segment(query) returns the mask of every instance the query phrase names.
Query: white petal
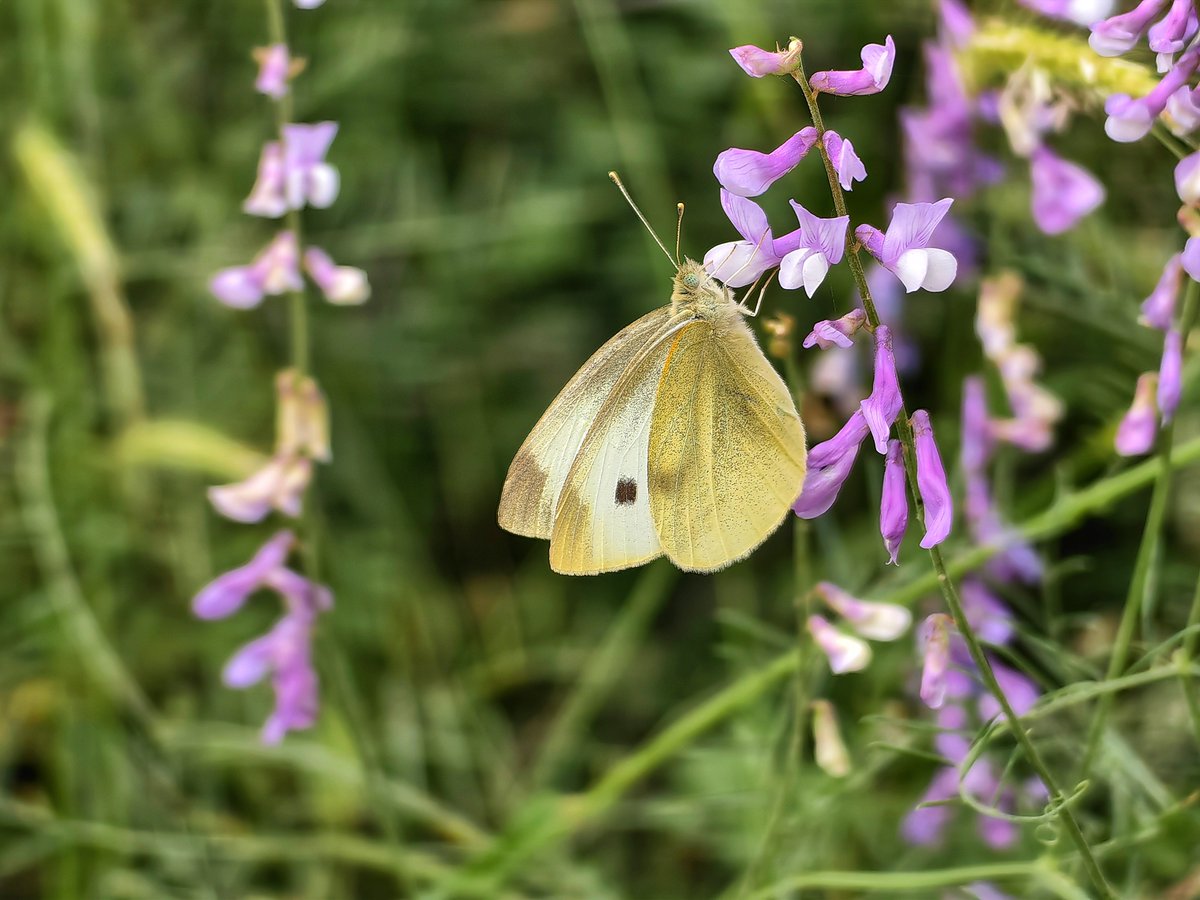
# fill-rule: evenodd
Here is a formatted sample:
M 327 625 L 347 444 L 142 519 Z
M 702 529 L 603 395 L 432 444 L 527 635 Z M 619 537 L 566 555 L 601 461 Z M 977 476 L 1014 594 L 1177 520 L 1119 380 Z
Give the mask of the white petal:
M 867 613 L 863 618 L 851 622 L 852 627 L 861 635 L 872 640 L 883 641 L 896 640 L 909 630 L 912 620 L 911 613 L 907 608 L 887 603 L 870 603 Z
M 802 269 L 804 288 L 810 299 L 823 281 L 829 269 L 829 262 L 823 253 L 813 253 L 804 261 Z
M 903 253 L 897 260 L 893 267 L 893 271 L 905 286 L 906 292 L 913 292 L 920 288 L 925 279 L 929 264 L 928 251 L 924 249 L 912 249 Z
M 340 183 L 339 173 L 333 166 L 322 163 L 312 167 L 308 181 L 308 195 L 309 203 L 314 207 L 322 209 L 330 207 L 338 195 Z
M 925 250 L 927 262 L 927 271 L 921 285 L 926 291 L 937 292 L 946 290 L 954 281 L 957 271 L 957 262 L 955 257 L 948 251 L 936 248 L 930 248 Z
M 780 262 L 778 280 L 781 287 L 790 290 L 796 289 L 804 283 L 803 270 L 807 259 L 811 258 L 812 252 L 810 248 L 802 247 L 785 255 Z

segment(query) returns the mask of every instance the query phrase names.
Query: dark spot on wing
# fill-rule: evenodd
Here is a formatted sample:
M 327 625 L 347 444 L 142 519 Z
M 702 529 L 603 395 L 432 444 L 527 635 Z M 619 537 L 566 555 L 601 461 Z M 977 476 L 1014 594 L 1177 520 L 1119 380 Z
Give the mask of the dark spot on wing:
M 615 500 L 618 505 L 629 505 L 635 502 L 637 495 L 637 483 L 635 479 L 626 477 L 618 480 L 615 493 Z

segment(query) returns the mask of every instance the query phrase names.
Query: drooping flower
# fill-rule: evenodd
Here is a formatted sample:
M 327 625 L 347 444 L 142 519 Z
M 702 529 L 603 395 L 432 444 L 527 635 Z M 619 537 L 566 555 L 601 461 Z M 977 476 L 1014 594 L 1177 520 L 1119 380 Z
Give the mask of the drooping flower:
M 869 44 L 863 47 L 861 52 L 862 68 L 858 70 L 832 70 L 815 72 L 810 79 L 810 85 L 814 91 L 843 96 L 875 94 L 883 90 L 890 80 L 896 52 L 893 38 L 888 34 L 883 45 Z
M 315 246 L 309 246 L 304 253 L 304 268 L 329 302 L 338 305 L 358 305 L 364 303 L 370 296 L 370 286 L 365 271 L 356 267 L 337 265 L 325 251 Z
M 873 437 L 877 452 L 886 455 L 891 426 L 903 405 L 892 345 L 890 328 L 881 324 L 875 331 L 874 379 L 871 395 L 861 403 L 862 414 Z
M 946 673 L 950 663 L 950 634 L 954 624 L 947 614 L 937 613 L 926 618 L 920 629 L 918 638 L 923 658 L 923 665 L 920 689 L 920 697 L 925 704 L 932 709 L 938 709 L 944 704 L 946 696 Z
M 1141 305 L 1141 323 L 1165 331 L 1171 328 L 1178 296 L 1182 287 L 1183 271 L 1180 254 L 1174 254 L 1167 262 L 1154 289 Z
M 802 42 L 797 39 L 793 39 L 786 50 L 768 51 L 752 45 L 746 45 L 733 48 L 729 51 L 736 63 L 751 77 L 759 78 L 771 75 L 786 75 L 796 70 L 803 47 Z
M 231 520 L 244 523 L 254 523 L 262 520 L 273 509 L 293 518 L 299 517 L 302 510 L 302 497 L 311 480 L 312 464 L 308 458 L 277 455 L 261 468 L 242 481 L 208 488 L 208 498 L 218 513 Z
M 1159 375 L 1155 372 L 1147 372 L 1139 376 L 1132 405 L 1121 421 L 1116 432 L 1115 445 L 1117 453 L 1123 456 L 1132 456 L 1147 453 L 1153 445 L 1157 432 L 1157 402 L 1156 397 Z
M 773 251 L 774 239 L 765 214 L 756 202 L 721 189 L 722 207 L 735 228 L 742 237 L 741 241 L 728 242 L 715 246 L 705 254 L 704 265 L 707 272 L 713 277 L 734 288 L 750 284 L 766 271 L 778 265 L 780 260 Z
M 325 121 L 313 124 L 288 124 L 283 129 L 285 176 L 285 191 L 290 209 L 300 209 L 307 204 L 322 209 L 331 205 L 337 197 L 340 185 L 338 170 L 324 160 L 338 129 L 337 122 Z
M 871 648 L 864 640 L 842 632 L 820 615 L 810 615 L 807 620 L 807 627 L 817 645 L 827 657 L 831 671 L 836 674 L 862 670 L 870 663 L 872 656 Z
M 260 67 L 255 83 L 255 90 L 274 99 L 279 99 L 288 93 L 288 82 L 293 73 L 292 64 L 287 45 L 282 43 L 277 43 L 266 47 L 256 48 L 253 55 Z
M 1119 56 L 1132 49 L 1140 38 L 1148 29 L 1152 20 L 1160 13 L 1167 0 L 1142 0 L 1133 10 L 1103 20 L 1092 25 L 1089 43 L 1094 51 L 1102 56 L 1111 57 Z
M 1032 213 L 1035 224 L 1046 234 L 1055 235 L 1071 229 L 1085 216 L 1094 210 L 1105 200 L 1105 188 L 1087 169 L 1062 158 L 1043 145 L 1034 150 L 1031 156 Z
M 1174 179 L 1177 192 L 1182 202 L 1193 206 L 1200 205 L 1200 150 L 1187 156 L 1178 163 L 1174 171 Z
M 828 349 L 833 346 L 848 348 L 853 346 L 852 336 L 858 332 L 866 321 L 866 314 L 861 308 L 857 308 L 836 320 L 822 320 L 815 323 L 812 331 L 808 334 L 801 345 L 805 348 L 817 346 L 821 349 Z
M 725 190 L 742 197 L 755 197 L 765 192 L 775 181 L 795 168 L 811 149 L 817 140 L 817 129 L 807 125 L 770 153 L 733 148 L 724 151 L 717 156 L 713 171 L 718 181 Z
M 242 207 L 247 214 L 269 218 L 280 218 L 289 208 L 286 192 L 286 175 L 283 149 L 279 142 L 274 141 L 264 144 L 259 160 L 256 180 Z
M 801 494 L 792 506 L 793 510 L 800 518 L 809 519 L 815 518 L 826 512 L 833 504 L 856 459 L 860 445 L 870 431 L 862 412 L 858 409 L 835 436 L 811 449 L 808 455 L 806 476 Z
M 1157 393 L 1157 404 L 1164 424 L 1170 422 L 1179 404 L 1182 390 L 1182 360 L 1183 340 L 1179 331 L 1172 329 L 1166 333 L 1158 378 Z
M 898 554 L 908 523 L 908 499 L 901 441 L 892 439 L 888 444 L 882 488 L 880 518 L 880 530 L 891 564 L 898 564 Z
M 1166 71 L 1174 54 L 1180 52 L 1197 32 L 1198 24 L 1192 0 L 1173 0 L 1168 13 L 1160 20 L 1149 28 L 1147 37 L 1150 49 L 1159 54 L 1159 72 Z
M 249 562 L 219 576 L 199 591 L 193 601 L 193 613 L 201 619 L 218 619 L 227 617 L 240 609 L 249 595 L 266 584 L 268 576 L 283 566 L 291 549 L 296 542 L 292 531 L 282 530 L 271 537 L 256 553 Z
M 910 293 L 920 288 L 935 292 L 945 290 L 953 282 L 957 269 L 955 257 L 946 250 L 928 247 L 933 233 L 954 202 L 950 197 L 934 203 L 896 203 L 886 234 L 866 224 L 857 227 L 855 233 L 862 245 L 886 268 L 898 277 Z
M 299 250 L 295 234 L 290 231 L 281 231 L 255 258 L 250 265 L 226 268 L 216 273 L 211 280 L 209 287 L 214 296 L 223 303 L 234 308 L 245 309 L 257 306 L 266 295 L 277 295 L 303 289 L 303 283 L 299 270 Z
M 1200 94 L 1186 84 L 1179 87 L 1168 99 L 1163 115 L 1164 120 L 1172 133 L 1178 136 L 1186 135 L 1200 127 Z
M 831 265 L 837 264 L 843 257 L 849 217 L 843 216 L 826 219 L 815 216 L 793 200 L 791 204 L 800 223 L 800 228 L 773 242 L 773 254 L 779 257 L 779 285 L 787 290 L 803 287 L 810 298 L 823 281 Z
M 1105 131 L 1111 139 L 1120 142 L 1132 142 L 1140 139 L 1149 133 L 1154 121 L 1164 110 L 1167 102 L 1177 89 L 1186 84 L 1200 63 L 1200 48 L 1194 47 L 1182 55 L 1174 66 L 1151 92 L 1138 100 L 1125 94 L 1112 94 L 1105 100 L 1105 112 L 1107 116 Z
M 921 548 L 929 549 L 943 542 L 951 530 L 953 515 L 953 504 L 928 413 L 924 410 L 916 410 L 910 418 L 910 424 L 914 433 L 918 490 L 923 503 L 926 532 L 920 543 Z
M 851 761 L 839 729 L 835 710 L 829 700 L 819 699 L 813 701 L 810 706 L 812 718 L 814 760 L 819 767 L 832 777 L 843 777 L 851 771 Z
M 911 612 L 906 608 L 895 604 L 875 602 L 858 599 L 831 582 L 821 580 L 814 588 L 814 593 L 843 618 L 863 637 L 879 641 L 892 641 L 904 634 L 911 625 Z
M 824 134 L 824 146 L 836 173 L 841 186 L 844 190 L 851 191 L 854 181 L 864 181 L 867 175 L 865 167 L 855 151 L 851 141 L 843 138 L 836 132 L 829 130 Z

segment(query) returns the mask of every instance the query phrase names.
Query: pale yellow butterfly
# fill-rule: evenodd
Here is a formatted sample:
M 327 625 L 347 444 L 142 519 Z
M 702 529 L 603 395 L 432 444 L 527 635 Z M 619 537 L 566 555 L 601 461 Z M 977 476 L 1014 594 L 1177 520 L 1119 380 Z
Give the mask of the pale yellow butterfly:
M 748 555 L 776 530 L 802 489 L 806 467 L 805 433 L 788 388 L 763 354 L 744 318 L 752 312 L 736 301 L 731 290 L 690 259 L 677 262 L 670 303 L 626 327 L 597 351 L 559 393 L 518 450 L 505 480 L 498 515 L 500 525 L 513 533 L 550 539 L 550 563 L 555 572 L 574 575 L 597 574 L 643 564 L 664 554 L 681 570 L 715 572 Z

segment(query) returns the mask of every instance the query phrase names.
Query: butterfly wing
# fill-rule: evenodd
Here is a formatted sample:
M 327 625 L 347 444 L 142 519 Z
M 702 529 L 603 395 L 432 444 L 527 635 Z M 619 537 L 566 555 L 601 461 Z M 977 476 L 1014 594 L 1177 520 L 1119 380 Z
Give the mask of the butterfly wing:
M 749 554 L 778 527 L 803 486 L 806 462 L 805 432 L 788 389 L 763 354 L 741 315 L 731 309 L 729 316 L 697 323 L 677 332 L 670 343 L 654 404 L 648 446 L 650 511 L 663 551 L 680 569 L 714 572 Z
M 550 550 L 550 565 L 555 572 L 577 575 L 596 574 L 639 565 L 663 554 L 650 512 L 648 451 L 652 416 L 661 373 L 675 333 L 694 326 L 690 314 L 667 320 L 667 324 L 628 366 L 595 418 L 569 471 L 555 514 Z
M 604 344 L 580 369 L 552 402 L 519 449 L 509 469 L 503 488 L 498 515 L 499 524 L 508 531 L 532 537 L 550 538 L 560 492 L 589 428 L 620 378 L 637 355 L 654 341 L 670 318 L 670 307 L 662 307 L 632 323 Z

